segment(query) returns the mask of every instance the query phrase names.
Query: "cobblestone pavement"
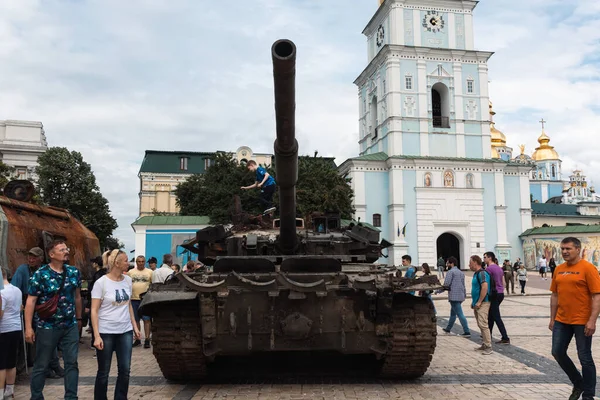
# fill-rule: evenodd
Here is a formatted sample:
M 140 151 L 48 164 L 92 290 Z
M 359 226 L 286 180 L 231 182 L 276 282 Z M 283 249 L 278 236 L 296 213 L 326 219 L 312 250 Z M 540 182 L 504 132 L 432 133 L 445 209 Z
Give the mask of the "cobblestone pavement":
M 180 384 L 170 383 L 163 378 L 150 350 L 139 347 L 133 350 L 129 399 L 295 399 L 445 399 L 568 399 L 571 389 L 566 377 L 553 360 L 550 353 L 551 334 L 548 329 L 549 301 L 549 291 L 531 287 L 528 296 L 509 295 L 503 303 L 501 309 L 512 345 L 495 345 L 493 355 L 485 356 L 473 349 L 479 342 L 476 324 L 466 300 L 464 309 L 473 335 L 471 339 L 446 334 L 440 329 L 446 325 L 449 312 L 448 302 L 443 295 L 434 296 L 438 317 L 438 337 L 437 348 L 430 368 L 424 377 L 414 382 L 403 382 L 340 378 L 288 379 L 280 381 L 237 381 L 233 383 Z M 97 363 L 87 345 L 81 345 L 79 358 L 80 376 L 79 396 L 83 399 L 93 398 L 93 388 Z M 61 399 L 64 392 L 62 380 L 48 380 L 45 392 L 46 399 Z M 29 399 L 28 379 L 24 377 L 20 379 L 16 388 L 16 399 Z M 600 352 L 600 340 L 595 340 L 594 353 Z M 573 342 L 570 354 L 578 366 Z M 112 385 L 116 376 L 116 361 L 113 361 Z M 459 333 L 463 330 L 457 322 L 453 333 Z M 111 384 L 109 391 L 109 399 L 114 388 Z

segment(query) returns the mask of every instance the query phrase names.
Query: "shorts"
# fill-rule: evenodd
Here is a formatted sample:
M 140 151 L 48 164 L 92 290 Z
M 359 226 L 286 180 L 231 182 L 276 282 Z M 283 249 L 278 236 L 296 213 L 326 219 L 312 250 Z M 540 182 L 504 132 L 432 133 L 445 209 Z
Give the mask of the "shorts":
M 18 330 L 20 331 L 15 331 L 3 333 L 0 333 L 0 370 L 11 369 L 16 367 L 17 361 L 17 355 L 19 347 L 22 331 Z
M 546 269 L 545 267 L 541 267 L 539 271 L 540 274 L 542 274 L 546 273 Z
M 141 303 L 141 300 L 131 300 L 132 308 L 134 313 L 134 317 L 136 322 L 140 320 L 141 319 L 144 321 L 150 321 L 152 317 L 146 316 L 140 316 L 138 312 L 139 307 Z

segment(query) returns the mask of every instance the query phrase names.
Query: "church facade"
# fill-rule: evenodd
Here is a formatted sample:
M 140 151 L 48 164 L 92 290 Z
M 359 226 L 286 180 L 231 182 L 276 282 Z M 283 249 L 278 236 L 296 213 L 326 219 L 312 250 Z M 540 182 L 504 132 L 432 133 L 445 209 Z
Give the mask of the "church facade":
M 426 262 L 433 264 L 438 257 L 459 256 L 461 267 L 466 267 L 470 255 L 494 250 L 501 259 L 522 257 L 520 234 L 531 227 L 530 175 L 533 165 L 529 162 L 516 162 L 511 156 L 512 149 L 493 142 L 493 118 L 488 89 L 488 61 L 493 53 L 474 49 L 473 13 L 477 1 L 431 0 L 386 0 L 381 5 L 363 32 L 367 37 L 368 64 L 355 82 L 358 88 L 359 108 L 359 156 L 345 161 L 340 167 L 341 173 L 349 177 L 355 193 L 356 218 L 379 227 L 384 237 L 393 244 L 384 263 L 399 265 L 403 254 L 412 255 L 414 265 Z

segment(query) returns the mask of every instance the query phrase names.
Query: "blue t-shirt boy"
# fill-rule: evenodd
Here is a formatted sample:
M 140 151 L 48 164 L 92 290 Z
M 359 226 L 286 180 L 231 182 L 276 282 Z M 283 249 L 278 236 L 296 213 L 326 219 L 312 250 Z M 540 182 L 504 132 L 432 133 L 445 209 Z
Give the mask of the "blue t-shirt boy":
M 256 180 L 258 183 L 262 182 L 267 172 L 264 168 L 259 166 L 256 170 Z M 270 185 L 275 185 L 276 183 L 274 179 L 270 174 L 269 176 L 263 185 L 263 187 L 272 186 Z
M 479 300 L 481 287 L 485 279 L 488 285 L 488 290 L 482 302 L 489 302 L 489 295 L 491 287 L 491 282 L 490 275 L 485 270 L 481 269 L 475 273 L 472 279 L 472 287 L 471 291 L 472 301 L 472 306 L 475 306 Z

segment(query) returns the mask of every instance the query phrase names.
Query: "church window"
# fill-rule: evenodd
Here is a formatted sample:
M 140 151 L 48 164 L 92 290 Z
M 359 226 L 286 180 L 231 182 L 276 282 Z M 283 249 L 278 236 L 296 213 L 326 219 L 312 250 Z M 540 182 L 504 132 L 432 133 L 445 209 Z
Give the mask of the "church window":
M 450 120 L 449 116 L 450 106 L 448 87 L 439 81 L 432 88 L 431 95 L 433 127 L 444 128 L 450 128 Z
M 185 171 L 187 171 L 188 167 L 188 157 L 180 157 L 180 170 Z
M 373 97 L 370 108 L 370 109 L 371 131 L 373 135 L 373 139 L 377 138 L 378 120 L 378 101 L 377 97 Z
M 385 78 L 382 82 L 383 95 L 384 94 L 387 92 L 386 82 Z
M 381 227 L 381 214 L 373 214 L 373 226 L 377 227 Z
M 447 187 L 454 187 L 454 175 L 452 171 L 448 170 L 444 172 L 444 186 Z
M 412 90 L 413 86 L 413 83 L 412 76 L 408 75 L 405 78 L 405 89 L 408 90 Z
M 468 79 L 470 80 L 467 80 L 467 93 L 471 94 L 474 93 L 474 81 L 472 79 Z
M 551 166 L 551 170 L 552 178 L 556 178 L 556 168 L 554 164 Z

